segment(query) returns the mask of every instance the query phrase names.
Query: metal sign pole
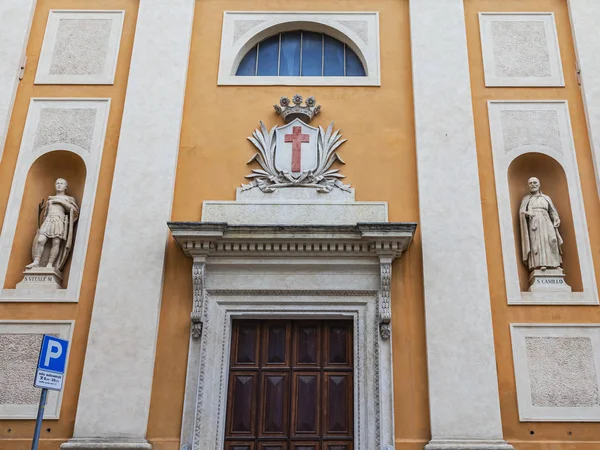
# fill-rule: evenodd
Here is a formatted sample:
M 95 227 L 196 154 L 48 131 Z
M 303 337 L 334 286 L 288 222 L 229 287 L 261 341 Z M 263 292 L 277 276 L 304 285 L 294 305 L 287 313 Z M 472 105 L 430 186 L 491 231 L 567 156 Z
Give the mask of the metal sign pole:
M 48 389 L 42 388 L 36 421 L 35 429 L 31 449 L 33 450 L 37 450 L 38 448 L 39 439 L 42 425 L 42 421 L 44 413 Z
M 58 391 L 62 390 L 63 386 L 69 342 L 49 335 L 43 335 L 33 386 L 42 389 L 41 393 L 31 450 L 38 450 L 39 440 L 47 397 L 47 393 L 48 389 Z

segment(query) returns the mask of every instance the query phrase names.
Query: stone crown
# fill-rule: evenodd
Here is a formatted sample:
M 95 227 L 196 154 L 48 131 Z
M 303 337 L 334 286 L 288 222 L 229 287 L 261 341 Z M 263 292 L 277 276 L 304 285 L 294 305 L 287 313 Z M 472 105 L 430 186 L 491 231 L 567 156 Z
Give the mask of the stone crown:
M 296 93 L 292 98 L 291 102 L 287 97 L 281 97 L 280 101 L 280 105 L 274 105 L 274 108 L 277 114 L 282 116 L 285 122 L 288 123 L 297 118 L 308 124 L 316 114 L 317 115 L 320 111 L 321 105 L 316 105 L 316 101 L 314 97 L 310 97 L 306 99 L 305 105 L 302 105 L 303 97 Z

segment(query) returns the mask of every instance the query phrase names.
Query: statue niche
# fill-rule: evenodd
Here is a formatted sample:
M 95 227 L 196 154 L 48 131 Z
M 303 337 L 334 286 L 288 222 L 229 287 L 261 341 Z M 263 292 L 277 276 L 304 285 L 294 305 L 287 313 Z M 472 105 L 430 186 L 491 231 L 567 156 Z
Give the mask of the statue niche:
M 38 209 L 38 229 L 32 242 L 32 256 L 33 262 L 27 265 L 24 272 L 24 279 L 15 287 L 19 289 L 62 289 L 62 271 L 71 252 L 74 240 L 75 224 L 79 216 L 79 208 L 74 198 L 65 194 L 68 187 L 67 181 L 62 178 L 58 178 L 55 183 L 56 194 L 48 197 L 46 201 L 42 200 Z
M 564 281 L 565 275 L 562 266 L 562 248 L 563 240 L 559 232 L 560 217 L 550 197 L 541 192 L 541 184 L 538 178 L 532 176 L 528 181 L 530 193 L 522 199 L 519 210 L 519 216 L 522 256 L 523 263 L 527 266 L 530 272 L 529 280 L 530 284 L 529 291 L 560 292 L 571 291 L 571 287 Z

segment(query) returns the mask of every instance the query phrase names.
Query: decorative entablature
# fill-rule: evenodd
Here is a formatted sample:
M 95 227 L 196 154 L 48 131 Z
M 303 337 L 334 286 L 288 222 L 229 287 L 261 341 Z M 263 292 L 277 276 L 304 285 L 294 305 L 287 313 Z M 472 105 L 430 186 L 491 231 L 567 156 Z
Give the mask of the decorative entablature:
M 353 258 L 378 258 L 380 269 L 380 280 L 378 289 L 373 290 L 373 294 L 378 296 L 378 315 L 381 335 L 385 339 L 390 338 L 391 306 L 390 290 L 392 261 L 403 253 L 411 243 L 416 227 L 415 223 L 359 223 L 355 225 L 233 225 L 225 223 L 205 222 L 170 222 L 169 226 L 173 236 L 186 255 L 194 259 L 193 274 L 194 301 L 192 315 L 192 336 L 201 337 L 205 297 L 212 292 L 206 288 L 206 263 L 219 258 L 237 258 L 250 260 L 254 264 L 258 265 L 273 257 L 283 258 L 293 261 L 298 258 L 343 258 L 349 261 Z M 334 292 L 352 296 L 352 290 L 341 286 L 332 286 L 327 292 Z M 307 295 L 321 295 L 325 291 L 308 289 L 299 291 Z

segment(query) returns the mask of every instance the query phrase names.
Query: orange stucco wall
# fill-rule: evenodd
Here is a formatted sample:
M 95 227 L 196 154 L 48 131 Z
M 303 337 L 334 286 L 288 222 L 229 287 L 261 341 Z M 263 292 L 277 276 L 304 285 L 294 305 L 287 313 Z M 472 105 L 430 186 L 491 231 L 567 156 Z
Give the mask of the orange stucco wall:
M 38 0 L 26 54 L 28 59 L 24 77 L 19 86 L 11 120 L 3 157 L 0 163 L 0 225 L 4 218 L 30 99 L 42 97 L 58 97 L 111 98 L 111 105 L 85 264 L 79 302 L 70 304 L 48 303 L 0 303 L 0 320 L 75 320 L 75 324 L 70 352 L 68 375 L 64 390 L 60 419 L 44 421 L 39 450 L 57 450 L 60 444 L 72 436 L 91 314 L 110 193 L 133 41 L 138 5 L 138 0 L 96 0 L 83 2 L 79 0 Z M 114 85 L 107 86 L 33 85 L 48 15 L 49 9 L 109 9 L 126 11 L 122 39 Z M 28 176 L 23 207 L 33 206 L 34 211 L 22 209 L 15 242 L 27 246 L 27 253 L 11 254 L 11 264 L 20 264 L 30 251 L 35 224 L 24 223 L 36 219 L 37 203 L 44 197 L 52 193 L 53 185 L 52 177 L 60 176 L 55 172 L 59 155 L 50 154 L 34 163 L 31 173 L 36 172 L 36 177 Z M 35 420 L 1 420 L 0 425 L 0 450 L 30 449 Z M 80 178 L 82 161 L 64 154 L 60 163 L 65 168 L 59 172 L 71 182 L 69 193 L 77 198 L 82 192 L 82 179 L 69 179 L 69 174 Z M 7 280 L 7 285 L 12 284 L 19 275 L 17 270 Z
M 500 236 L 487 105 L 487 100 L 568 100 L 587 221 L 597 279 L 600 272 L 600 210 L 581 93 L 576 77 L 576 62 L 566 0 L 465 0 L 465 9 L 476 134 L 490 287 L 504 437 L 519 450 L 590 450 L 600 448 L 600 423 L 519 423 L 509 323 L 600 323 L 600 308 L 596 306 L 508 306 L 506 293 L 500 240 Z M 555 15 L 566 87 L 562 88 L 547 87 L 533 88 L 485 88 L 478 19 L 477 12 L 497 12 L 509 12 L 552 11 Z M 516 186 L 523 181 L 523 176 L 512 177 L 511 196 L 514 190 L 521 196 L 526 193 L 526 186 Z M 556 197 L 561 195 L 556 188 Z
M 284 123 L 274 112 L 272 106 L 283 95 L 290 96 L 297 92 L 304 96 L 314 95 L 323 110 L 310 125 L 326 125 L 333 120 L 349 141 L 341 147 L 340 154 L 346 163 L 342 171 L 356 190 L 356 199 L 362 201 L 388 201 L 390 221 L 419 222 L 418 205 L 410 53 L 408 0 L 340 1 L 293 0 L 284 2 L 261 0 L 249 4 L 244 0 L 197 1 L 172 217 L 175 221 L 193 221 L 201 219 L 202 200 L 234 200 L 236 187 L 247 180 L 243 179 L 250 169 L 244 164 L 254 153 L 252 145 L 246 139 L 262 120 L 270 128 Z M 249 10 L 347 11 L 380 11 L 382 87 L 331 87 L 217 86 L 217 80 L 223 11 Z M 421 449 L 429 438 L 427 383 L 420 237 L 418 233 L 411 248 L 394 267 L 393 285 L 395 405 L 397 450 Z M 156 449 L 178 449 L 189 336 L 189 317 L 192 295 L 191 262 L 170 239 L 168 248 L 148 435 Z

